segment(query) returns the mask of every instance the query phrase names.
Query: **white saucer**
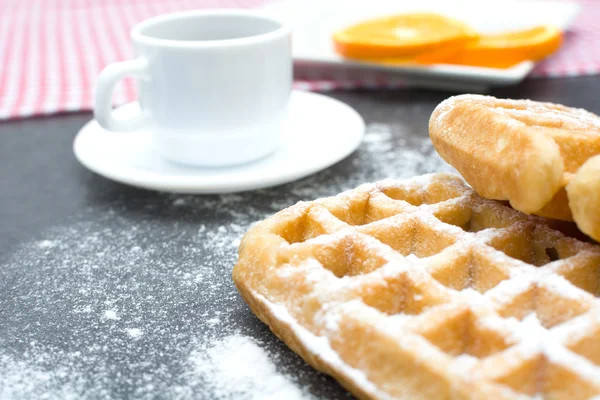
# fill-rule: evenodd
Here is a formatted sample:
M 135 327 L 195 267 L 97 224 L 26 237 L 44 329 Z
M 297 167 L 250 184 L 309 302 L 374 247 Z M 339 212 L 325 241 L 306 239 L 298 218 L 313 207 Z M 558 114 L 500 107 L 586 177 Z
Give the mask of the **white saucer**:
M 83 126 L 75 138 L 73 146 L 76 158 L 87 168 L 107 178 L 123 183 L 144 188 L 170 192 L 207 194 L 245 191 L 273 186 L 300 179 L 332 165 L 352 153 L 360 144 L 365 128 L 364 121 L 356 111 L 340 101 L 321 95 L 309 92 L 293 91 L 290 100 L 288 117 L 285 123 L 281 147 L 268 157 L 248 164 L 224 168 L 197 168 L 175 164 L 163 159 L 155 150 L 150 133 L 146 131 L 127 133 L 116 133 L 105 131 L 94 119 Z M 126 117 L 135 113 L 139 107 L 137 103 L 131 103 L 116 109 L 117 116 Z

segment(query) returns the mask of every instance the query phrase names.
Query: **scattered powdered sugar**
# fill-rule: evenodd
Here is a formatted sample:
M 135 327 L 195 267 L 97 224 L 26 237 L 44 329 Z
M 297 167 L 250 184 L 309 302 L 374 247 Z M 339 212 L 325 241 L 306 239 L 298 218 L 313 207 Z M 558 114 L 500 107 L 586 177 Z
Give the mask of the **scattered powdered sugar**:
M 344 169 L 351 174 L 336 174 L 336 168 L 331 168 L 297 183 L 291 188 L 290 193 L 299 196 L 303 199 L 310 200 L 320 197 L 338 194 L 343 191 L 353 189 L 363 183 L 382 180 L 387 178 L 398 179 L 411 178 L 418 175 L 434 172 L 456 172 L 453 168 L 440 158 L 433 146 L 428 136 L 416 136 L 412 130 L 402 125 L 369 124 L 361 145 L 353 156 L 345 162 Z M 318 183 L 324 180 L 328 181 L 326 185 Z
M 510 279 L 501 281 L 498 285 L 486 293 L 487 297 L 493 300 L 498 305 L 509 303 L 520 294 L 525 292 L 534 286 L 535 275 L 527 274 L 520 274 L 522 275 L 514 276 Z
M 459 355 L 454 359 L 451 367 L 454 372 L 461 374 L 469 374 L 472 370 L 472 369 L 476 367 L 478 363 L 478 358 L 466 353 L 464 353 Z
M 540 277 L 538 280 L 538 286 L 543 287 L 552 292 L 559 293 L 562 298 L 580 302 L 593 301 L 594 297 L 588 293 L 578 288 L 572 284 L 563 277 L 558 275 L 553 274 Z
M 171 398 L 175 399 L 264 398 L 263 394 L 270 394 L 272 398 L 347 398 L 347 393 L 329 379 L 309 367 L 290 351 L 255 318 L 241 299 L 231 279 L 231 272 L 242 236 L 255 222 L 297 202 L 335 194 L 366 182 L 390 178 L 404 178 L 423 173 L 452 170 L 435 153 L 427 136 L 418 136 L 402 125 L 389 126 L 373 124 L 368 127 L 364 142 L 355 154 L 335 166 L 293 184 L 249 193 L 208 196 L 158 194 L 118 198 L 86 208 L 63 225 L 45 231 L 10 254 L 3 254 L 0 264 L 0 392 L 0 398 L 81 399 L 127 398 L 136 399 Z M 242 373 L 235 382 L 247 391 L 228 391 L 233 365 Z M 263 381 L 265 375 L 273 376 L 272 380 Z
M 425 173 L 453 171 L 436 154 L 427 136 L 415 136 L 406 126 L 371 124 L 358 151 L 340 164 L 288 186 L 240 194 L 200 196 L 158 194 L 136 204 L 116 201 L 101 209 L 89 209 L 74 222 L 47 231 L 24 245 L 0 264 L 0 292 L 8 295 L 0 307 L 0 399 L 95 399 L 118 398 L 143 399 L 276 399 L 347 398 L 347 393 L 294 355 L 249 312 L 230 279 L 240 240 L 253 223 L 297 202 L 335 194 L 369 181 L 406 178 Z M 535 340 L 542 337 L 553 345 L 544 349 L 552 361 L 578 369 L 581 357 L 560 347 L 559 335 L 545 329 L 533 313 L 520 322 L 515 318 L 494 318 L 484 322 L 498 331 L 511 331 L 525 351 L 541 351 Z M 297 324 L 282 306 L 270 305 L 277 316 L 295 328 L 301 341 L 328 362 L 337 366 L 371 393 L 384 397 L 361 372 L 345 365 L 324 338 L 317 338 Z M 532 276 L 502 282 L 484 296 L 470 288 L 462 293 L 477 304 L 489 301 L 499 307 L 530 287 Z M 476 359 L 466 354 L 456 358 L 456 367 L 464 372 L 476 366 Z M 581 371 L 591 379 L 600 379 L 596 368 L 584 359 Z M 407 317 L 400 314 L 389 319 L 388 329 L 398 329 Z M 324 325 L 335 332 L 340 314 L 333 313 Z M 547 281 L 548 289 L 561 289 L 565 280 Z M 565 298 L 579 300 L 581 292 L 565 293 Z M 324 280 L 315 272 L 307 275 L 307 279 Z
M 100 219 L 93 222 L 80 222 L 46 231 L 42 239 L 24 244 L 0 268 L 0 290 L 10 294 L 11 302 L 0 301 L 0 399 L 36 398 L 45 399 L 155 398 L 158 392 L 164 398 L 217 398 L 197 383 L 200 379 L 181 370 L 200 335 L 210 325 L 218 332 L 226 332 L 226 327 L 234 324 L 235 311 L 253 319 L 239 297 L 230 278 L 237 251 L 236 243 L 254 220 L 264 218 L 268 212 L 249 209 L 244 219 L 224 218 L 221 224 L 186 221 L 176 223 L 150 219 L 142 221 L 122 216 L 126 211 L 104 210 Z M 178 207 L 187 219 L 204 209 L 219 208 L 218 203 L 238 203 L 232 199 L 206 201 L 190 197 Z M 216 212 L 228 214 L 227 205 Z M 219 339 L 215 333 L 209 341 Z M 164 202 L 173 202 L 170 195 Z
M 143 335 L 143 331 L 141 329 L 137 328 L 130 328 L 126 329 L 126 331 L 129 336 L 134 339 L 138 339 Z
M 166 194 L 158 203 L 147 207 L 150 214 L 157 207 L 168 208 L 168 217 L 139 218 L 137 210 L 131 214 L 126 203 L 101 210 L 91 222 L 82 214 L 83 221 L 48 230 L 30 243 L 25 243 L 0 265 L 0 292 L 9 294 L 10 301 L 0 296 L 0 399 L 95 399 L 116 398 L 149 399 L 157 398 L 178 399 L 261 398 L 261 393 L 270 390 L 273 398 L 345 398 L 345 392 L 294 355 L 253 316 L 240 298 L 231 279 L 231 269 L 235 263 L 240 239 L 253 223 L 278 210 L 268 204 L 269 195 L 257 206 L 247 205 L 247 198 L 236 195 L 205 197 L 186 196 L 179 206 L 172 206 L 175 196 Z M 242 343 L 254 364 L 253 370 L 274 376 L 273 381 L 255 385 L 245 384 L 246 392 L 225 392 L 228 382 L 217 382 L 227 376 L 222 362 L 218 371 L 199 366 L 201 359 L 214 366 L 221 350 Z M 244 355 L 239 354 L 237 369 L 246 367 Z M 210 358 L 202 358 L 208 349 L 213 349 Z
M 295 400 L 308 399 L 312 397 L 300 389 L 292 377 L 278 372 L 273 357 L 260 343 L 253 339 L 239 334 L 233 334 L 212 343 L 203 343 L 191 353 L 190 360 L 195 366 L 194 372 L 204 378 L 206 385 L 218 399 L 246 399 L 250 400 L 269 399 L 282 399 Z
M 552 330 L 544 328 L 535 313 L 530 313 L 518 324 L 513 324 L 516 328 L 514 332 L 520 340 L 519 347 L 524 350 L 525 354 L 531 355 L 542 352 L 548 361 L 561 366 L 572 371 L 577 375 L 592 382 L 598 382 L 600 379 L 600 369 L 594 364 L 585 358 L 577 354 L 567 350 L 563 344 L 559 341 L 560 335 L 554 335 Z
M 42 240 L 37 243 L 38 247 L 43 248 L 52 248 L 56 246 L 55 242 L 54 242 L 50 240 Z
M 29 363 L 18 359 L 18 358 L 0 354 L 0 399 L 63 399 L 67 400 L 74 399 L 79 399 L 84 393 L 84 383 L 79 375 L 63 367 L 57 366 L 39 367 L 33 366 Z
M 542 345 L 543 340 L 547 338 L 548 331 L 541 323 L 535 312 L 531 312 L 520 321 L 521 322 L 513 325 L 517 328 L 514 329 L 515 338 L 520 342 L 529 344 L 532 346 Z
M 119 320 L 119 318 L 116 310 L 111 309 L 105 311 L 103 317 L 108 320 Z
M 333 351 L 327 338 L 323 337 L 318 337 L 303 327 L 292 317 L 284 306 L 276 304 L 270 302 L 260 294 L 255 294 L 278 320 L 289 325 L 293 330 L 302 344 L 312 353 L 317 354 L 326 362 L 331 366 L 343 372 L 347 377 L 351 379 L 365 391 L 373 397 L 384 399 L 390 398 L 385 392 L 381 391 L 372 383 L 367 378 L 363 372 L 344 363 L 337 352 Z

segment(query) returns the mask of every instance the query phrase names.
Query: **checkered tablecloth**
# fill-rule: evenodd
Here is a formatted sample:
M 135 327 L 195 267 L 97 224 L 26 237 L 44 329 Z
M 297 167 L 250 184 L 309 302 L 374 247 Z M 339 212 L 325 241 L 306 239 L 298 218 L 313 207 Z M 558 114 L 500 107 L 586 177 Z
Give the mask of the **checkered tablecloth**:
M 210 8 L 257 7 L 266 0 L 2 0 L 0 7 L 0 120 L 69 111 L 89 110 L 92 106 L 94 82 L 104 65 L 131 58 L 130 28 L 139 21 L 159 14 L 189 9 Z M 553 77 L 600 74 L 600 0 L 578 0 L 583 6 L 582 11 L 568 33 L 563 47 L 559 52 L 537 66 L 531 76 Z M 363 82 L 321 81 L 296 81 L 297 88 L 313 90 L 329 90 L 341 88 L 360 88 Z M 131 79 L 127 79 L 115 89 L 114 102 L 120 104 L 134 100 L 136 96 L 134 83 Z M 385 80 L 377 85 L 387 87 Z

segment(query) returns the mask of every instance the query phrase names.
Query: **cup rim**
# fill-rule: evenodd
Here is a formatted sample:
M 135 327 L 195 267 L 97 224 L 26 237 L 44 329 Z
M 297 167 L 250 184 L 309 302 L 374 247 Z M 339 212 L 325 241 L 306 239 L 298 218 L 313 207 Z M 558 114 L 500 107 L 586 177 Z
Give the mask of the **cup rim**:
M 234 9 L 210 9 L 208 10 L 193 10 L 183 11 L 159 15 L 140 22 L 133 27 L 131 31 L 131 38 L 134 42 L 153 46 L 175 48 L 211 48 L 227 46 L 241 46 L 265 42 L 270 40 L 288 35 L 291 31 L 290 26 L 281 20 L 265 13 L 256 10 Z M 199 40 L 195 41 L 167 39 L 158 38 L 142 34 L 143 30 L 151 26 L 164 22 L 181 19 L 194 18 L 199 16 L 236 16 L 247 17 L 266 20 L 277 23 L 279 27 L 269 32 L 256 35 L 229 39 L 207 40 Z

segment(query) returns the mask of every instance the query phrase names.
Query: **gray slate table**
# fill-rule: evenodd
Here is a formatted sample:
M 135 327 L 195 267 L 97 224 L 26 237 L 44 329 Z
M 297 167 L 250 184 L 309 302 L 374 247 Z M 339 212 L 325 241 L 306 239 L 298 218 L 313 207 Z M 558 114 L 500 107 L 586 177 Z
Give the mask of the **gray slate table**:
M 232 195 L 198 196 L 168 194 L 136 189 L 107 180 L 84 169 L 71 154 L 72 141 L 78 129 L 92 117 L 89 113 L 73 114 L 0 123 L 0 398 L 81 398 L 92 399 L 117 398 L 145 399 L 162 398 L 259 398 L 273 388 L 247 382 L 265 374 L 277 375 L 307 398 L 341 399 L 350 397 L 335 381 L 311 369 L 272 335 L 268 329 L 254 317 L 238 295 L 229 276 L 236 259 L 236 244 L 251 223 L 296 202 L 334 194 L 364 181 L 407 177 L 418 173 L 449 169 L 436 155 L 427 139 L 427 121 L 434 106 L 449 95 L 445 93 L 405 90 L 374 92 L 338 92 L 331 95 L 355 107 L 368 124 L 366 139 L 357 152 L 331 168 L 301 181 L 270 189 Z M 527 81 L 520 86 L 492 91 L 492 95 L 558 102 L 600 113 L 600 77 Z M 220 357 L 244 357 L 244 349 L 226 348 L 240 342 L 226 341 L 231 337 L 243 338 L 246 348 L 258 349 L 271 367 L 260 367 L 244 381 L 247 370 L 215 366 Z

